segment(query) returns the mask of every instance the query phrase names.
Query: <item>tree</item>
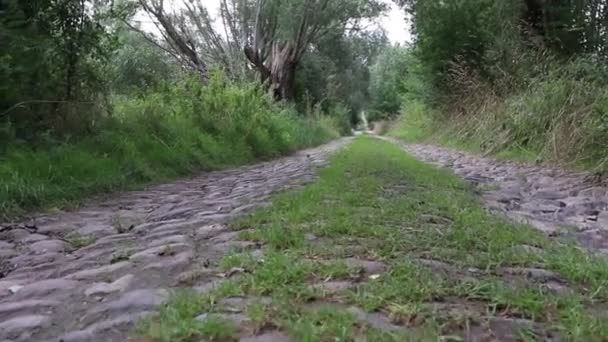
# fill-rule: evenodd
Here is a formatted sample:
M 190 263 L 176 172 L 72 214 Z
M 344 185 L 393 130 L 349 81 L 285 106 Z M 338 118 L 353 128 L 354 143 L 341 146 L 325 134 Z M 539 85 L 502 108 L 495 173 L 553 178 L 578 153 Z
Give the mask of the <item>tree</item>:
M 176 63 L 174 59 L 163 51 L 157 48 L 144 39 L 141 35 L 128 29 L 122 28 L 116 32 L 120 43 L 120 47 L 112 56 L 110 65 L 112 71 L 109 75 L 111 84 L 112 91 L 116 93 L 129 93 L 144 94 L 150 91 L 157 90 L 161 84 L 168 80 L 174 80 L 183 75 L 182 68 Z
M 404 48 L 398 46 L 385 49 L 371 68 L 370 94 L 371 96 L 371 109 L 379 113 L 397 114 L 401 106 L 402 101 L 401 97 L 405 91 L 404 85 L 404 81 L 407 77 L 409 62 L 409 57 L 411 52 Z
M 378 0 L 287 0 L 222 0 L 220 4 L 220 17 L 223 34 L 219 33 L 206 8 L 198 1 L 183 1 L 183 9 L 170 14 L 166 9 L 162 0 L 137 0 L 143 9 L 154 18 L 164 40 L 164 44 L 156 42 L 186 65 L 196 70 L 206 77 L 209 64 L 215 64 L 227 70 L 230 74 L 245 73 L 248 69 L 240 57 L 244 57 L 256 72 L 260 81 L 268 86 L 276 99 L 293 100 L 295 96 L 295 72 L 304 55 L 312 45 L 330 32 L 344 32 L 358 29 L 362 19 L 375 17 L 385 8 Z M 240 55 L 236 55 L 234 51 L 240 51 Z
M 0 101 L 0 111 L 14 126 L 23 127 L 23 136 L 32 135 L 39 130 L 57 129 L 58 123 L 65 124 L 68 104 L 87 102 L 104 92 L 105 82 L 102 69 L 115 48 L 114 40 L 107 28 L 102 23 L 107 14 L 102 0 L 91 3 L 84 0 L 31 0 L 23 1 L 9 0 L 7 14 L 0 19 L 0 92 L 4 95 Z
M 257 69 L 263 81 L 269 80 L 272 92 L 277 99 L 293 100 L 295 96 L 294 92 L 295 72 L 304 54 L 311 45 L 332 31 L 344 32 L 348 30 L 358 30 L 362 19 L 376 17 L 385 7 L 378 1 L 343 0 L 338 1 L 322 0 L 292 0 L 288 1 L 272 0 L 257 0 L 253 18 L 254 18 L 253 32 L 247 32 L 247 42 L 245 48 L 245 53 L 248 59 Z
M 368 107 L 369 101 L 369 95 L 370 69 L 377 57 L 389 44 L 386 34 L 383 30 L 366 30 L 345 35 L 339 32 L 327 35 L 318 41 L 303 58 L 296 72 L 297 101 L 305 104 L 309 101 L 316 103 L 322 103 L 324 109 L 329 111 L 338 104 L 342 104 L 347 107 L 351 115 L 351 121 L 356 122 L 361 111 Z

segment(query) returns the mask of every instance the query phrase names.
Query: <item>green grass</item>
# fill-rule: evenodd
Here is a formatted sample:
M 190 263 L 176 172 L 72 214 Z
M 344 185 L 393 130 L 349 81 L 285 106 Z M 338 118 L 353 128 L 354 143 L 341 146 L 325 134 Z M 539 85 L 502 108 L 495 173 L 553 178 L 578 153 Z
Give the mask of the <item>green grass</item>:
M 223 270 L 238 267 L 247 270 L 241 276 L 226 283 L 224 288 L 198 299 L 205 303 L 193 312 L 186 312 L 180 320 L 187 322 L 196 314 L 221 310 L 217 299 L 235 295 L 272 298 L 271 305 L 254 307 L 250 313 L 257 326 L 272 327 L 286 332 L 299 341 L 341 340 L 408 341 L 448 339 L 455 336 L 463 337 L 466 326 L 482 326 L 493 317 L 524 318 L 535 322 L 543 329 L 532 331 L 542 337 L 549 331 L 571 341 L 599 341 L 608 334 L 608 318 L 595 310 L 608 300 L 608 264 L 606 260 L 589 254 L 568 241 L 552 240 L 530 227 L 512 223 L 486 213 L 467 185 L 448 172 L 418 162 L 390 143 L 362 136 L 350 148 L 333 157 L 331 165 L 322 171 L 319 181 L 299 191 L 280 194 L 274 197 L 272 205 L 232 224 L 234 230 L 244 230 L 240 237 L 262 242 L 266 248 L 260 260 L 246 254 L 227 255 L 220 265 Z M 501 270 L 514 266 L 543 268 L 555 272 L 568 288 L 563 292 L 555 292 L 522 276 L 503 276 Z M 407 331 L 390 333 L 381 331 L 351 315 L 348 306 L 356 306 L 371 312 L 383 312 L 392 322 L 408 326 Z M 345 264 L 346 257 L 383 262 L 389 270 L 373 276 Z M 351 281 L 354 287 L 334 293 L 317 290 L 310 285 L 334 280 Z M 171 341 L 187 341 L 193 334 L 183 329 Z M 460 311 L 436 309 L 437 305 L 459 305 Z M 170 321 L 161 311 L 160 322 L 168 322 L 166 329 L 171 330 Z M 518 248 L 524 246 L 537 246 L 540 252 Z M 160 336 L 152 330 L 142 330 L 143 335 Z M 421 259 L 434 261 L 438 267 L 422 263 Z M 533 333 L 524 329 L 516 333 L 527 335 Z M 179 311 L 179 303 L 168 305 Z
M 462 134 L 458 127 L 450 127 L 450 125 L 458 126 L 453 122 L 440 124 L 436 113 L 431 109 L 421 104 L 413 102 L 411 106 L 405 106 L 404 113 L 393 122 L 387 134 L 392 137 L 411 143 L 432 143 L 447 147 L 466 151 L 477 154 L 487 153 L 490 146 L 487 144 L 486 137 Z M 517 145 L 507 145 L 491 153 L 497 159 L 527 162 L 538 162 L 542 161 L 542 155 L 541 151 Z
M 9 218 L 37 208 L 63 207 L 77 205 L 80 200 L 92 195 L 136 187 L 150 183 L 163 181 L 205 170 L 219 169 L 284 155 L 305 147 L 317 145 L 339 136 L 331 118 L 305 119 L 291 108 L 275 104 L 257 87 L 250 85 L 226 84 L 220 79 L 214 79 L 208 87 L 202 87 L 198 83 L 174 86 L 161 93 L 148 94 L 145 98 L 114 98 L 112 118 L 100 118 L 86 133 L 67 139 L 23 143 L 16 139 L 9 126 L 0 128 L 5 135 L 0 136 L 0 217 Z M 88 123 L 81 123 L 83 133 Z
M 91 235 L 84 235 L 77 232 L 72 232 L 67 234 L 64 238 L 72 247 L 76 249 L 84 247 L 89 245 L 95 242 L 96 240 L 95 236 Z
M 459 91 L 460 96 L 445 94 L 442 101 L 435 102 L 435 107 L 427 105 L 421 97 L 406 93 L 401 116 L 388 134 L 410 142 L 432 142 L 473 152 L 488 154 L 504 159 L 531 162 L 556 162 L 574 169 L 591 170 L 606 173 L 608 164 L 607 142 L 608 86 L 600 76 L 602 72 L 591 59 L 580 58 L 564 63 L 552 63 L 547 65 L 547 72 L 533 77 L 528 77 L 519 87 L 498 95 L 489 84 L 481 82 L 475 85 L 475 91 Z

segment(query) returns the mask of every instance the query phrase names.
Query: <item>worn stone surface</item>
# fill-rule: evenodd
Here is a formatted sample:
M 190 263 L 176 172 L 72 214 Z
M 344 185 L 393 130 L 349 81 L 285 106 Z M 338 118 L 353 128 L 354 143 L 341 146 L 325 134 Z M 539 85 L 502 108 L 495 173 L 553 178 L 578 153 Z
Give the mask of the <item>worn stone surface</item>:
M 353 283 L 348 281 L 327 281 L 329 282 L 324 282 L 313 284 L 311 287 L 314 289 L 326 294 L 333 294 L 337 293 L 342 292 L 353 287 Z
M 128 333 L 137 319 L 154 313 L 158 306 L 165 302 L 171 287 L 191 287 L 203 294 L 221 283 L 220 271 L 213 269 L 226 253 L 234 249 L 247 249 L 260 256 L 259 244 L 238 240 L 238 236 L 225 225 L 228 220 L 264 205 L 273 192 L 289 189 L 314 180 L 317 167 L 325 165 L 329 155 L 351 140 L 343 139 L 284 158 L 230 170 L 206 173 L 199 176 L 153 187 L 149 189 L 118 194 L 107 199 L 94 201 L 73 212 L 56 211 L 52 213 L 36 215 L 22 222 L 12 222 L 0 225 L 0 341 L 126 341 Z M 226 300 L 224 317 L 240 324 L 247 324 L 247 316 L 233 311 L 241 311 L 249 299 L 231 298 Z M 94 236 L 96 241 L 77 250 L 64 239 L 70 233 Z M 280 333 L 269 333 L 253 337 L 255 341 L 286 341 Z
M 85 290 L 85 296 L 101 296 L 109 294 L 115 292 L 124 291 L 131 283 L 135 277 L 131 273 L 124 276 L 111 283 L 105 283 L 107 282 L 93 284 L 92 286 Z
M 48 296 L 52 294 L 56 294 L 59 292 L 64 292 L 62 293 L 70 292 L 78 286 L 78 282 L 76 281 L 65 279 L 48 279 L 40 281 L 31 283 L 21 288 L 15 292 L 15 297 L 24 299 L 29 298 L 35 298 Z
M 439 146 L 422 144 L 407 144 L 388 137 L 379 137 L 395 143 L 420 160 L 451 169 L 456 174 L 473 184 L 481 194 L 488 208 L 503 213 L 519 222 L 527 223 L 550 235 L 558 235 L 565 231 L 578 240 L 580 244 L 589 249 L 604 254 L 608 254 L 608 187 L 596 184 L 592 174 L 584 172 L 573 172 L 555 167 L 541 166 L 487 158 Z
M 0 330 L 6 339 L 12 339 L 16 338 L 26 340 L 35 333 L 36 329 L 40 329 L 49 325 L 50 321 L 49 317 L 41 315 L 27 315 L 25 316 L 19 316 L 0 322 Z
M 349 307 L 346 311 L 350 313 L 354 316 L 359 320 L 368 324 L 372 327 L 384 331 L 394 331 L 403 330 L 404 328 L 400 326 L 393 324 L 387 316 L 381 313 L 377 312 L 369 313 L 357 307 Z
M 240 339 L 240 342 L 290 342 L 291 340 L 289 336 L 283 333 L 276 331 L 274 332 L 270 332 L 255 336 L 251 336 Z
M 505 274 L 517 275 L 524 276 L 530 279 L 540 282 L 557 281 L 561 280 L 560 276 L 554 272 L 547 270 L 539 268 L 510 267 L 502 269 Z
M 232 322 L 236 326 L 242 328 L 251 322 L 251 319 L 247 315 L 240 313 L 202 313 L 194 319 L 203 322 L 205 322 L 211 319 L 218 319 L 224 321 Z
M 359 268 L 363 270 L 367 274 L 377 274 L 382 273 L 386 271 L 387 267 L 384 263 L 376 261 L 365 260 L 354 258 L 348 258 L 344 259 L 344 263 L 349 267 L 354 268 Z

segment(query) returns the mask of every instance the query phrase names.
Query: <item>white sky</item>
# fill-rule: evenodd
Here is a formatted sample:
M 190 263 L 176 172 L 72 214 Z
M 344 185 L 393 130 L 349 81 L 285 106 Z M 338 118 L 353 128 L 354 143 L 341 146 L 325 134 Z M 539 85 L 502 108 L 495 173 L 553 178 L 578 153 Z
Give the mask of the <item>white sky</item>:
M 396 5 L 390 0 L 381 0 L 389 6 L 389 11 L 383 17 L 379 18 L 378 23 L 381 26 L 387 31 L 388 37 L 393 44 L 403 44 L 411 41 L 410 25 L 405 18 L 405 12 Z M 217 13 L 219 6 L 219 0 L 204 0 L 204 4 L 210 11 L 213 14 Z M 136 16 L 136 20 L 140 21 L 146 30 L 155 31 L 154 26 L 149 19 Z M 175 6 L 183 0 L 169 0 L 165 3 L 170 3 Z
M 407 42 L 411 42 L 410 23 L 406 21 L 405 12 L 390 0 L 387 0 L 386 3 L 390 5 L 390 9 L 386 16 L 382 17 L 380 21 L 380 25 L 387 31 L 390 41 L 394 44 L 400 43 L 402 45 Z

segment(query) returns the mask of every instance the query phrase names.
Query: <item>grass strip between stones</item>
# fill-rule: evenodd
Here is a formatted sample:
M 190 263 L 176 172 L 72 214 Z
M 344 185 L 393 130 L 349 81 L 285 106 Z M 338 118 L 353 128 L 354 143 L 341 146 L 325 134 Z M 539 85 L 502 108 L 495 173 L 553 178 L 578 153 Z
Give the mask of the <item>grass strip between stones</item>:
M 239 270 L 238 274 L 203 295 L 187 290 L 177 290 L 158 316 L 139 323 L 136 334 L 160 341 L 236 340 L 240 337 L 279 331 L 295 341 L 375 341 L 546 340 L 601 341 L 608 333 L 608 317 L 605 310 L 608 297 L 608 264 L 605 259 L 592 255 L 569 241 L 551 239 L 530 227 L 513 223 L 490 214 L 483 208 L 467 184 L 445 171 L 418 162 L 395 145 L 367 137 L 360 137 L 348 148 L 334 156 L 330 166 L 322 170 L 319 181 L 300 190 L 275 195 L 272 205 L 230 225 L 242 239 L 262 243 L 264 253 L 238 252 L 227 255 L 217 267 L 225 272 Z

